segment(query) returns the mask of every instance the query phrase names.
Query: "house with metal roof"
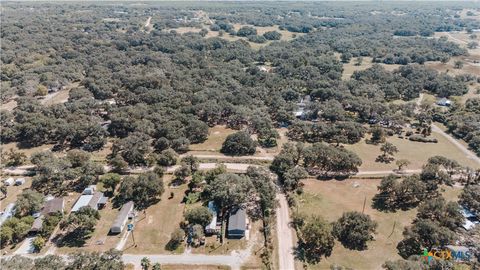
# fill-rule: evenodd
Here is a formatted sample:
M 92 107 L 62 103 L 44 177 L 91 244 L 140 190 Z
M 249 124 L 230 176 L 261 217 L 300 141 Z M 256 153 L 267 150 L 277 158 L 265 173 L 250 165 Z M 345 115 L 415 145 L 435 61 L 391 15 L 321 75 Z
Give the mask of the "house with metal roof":
M 50 198 L 52 199 L 46 201 L 39 215 L 34 221 L 30 230 L 30 232 L 39 232 L 42 230 L 43 226 L 43 222 L 46 216 L 56 214 L 54 213 L 59 213 L 63 214 L 64 210 L 64 199 L 62 198 Z
M 53 214 L 58 212 L 63 214 L 64 210 L 64 198 L 62 197 L 58 198 L 54 198 L 45 202 L 45 203 L 41 212 L 44 215 L 48 215 Z
M 88 206 L 91 199 L 92 199 L 93 195 L 81 195 L 76 202 L 73 207 L 72 206 L 71 212 L 75 212 L 79 210 L 81 207 Z
M 111 234 L 112 233 L 121 233 L 123 230 L 131 213 L 133 213 L 134 205 L 133 201 L 128 201 L 130 202 L 125 203 L 120 210 L 115 220 L 110 229 Z
M 100 209 L 104 207 L 108 199 L 104 195 L 104 193 L 100 192 L 95 192 L 93 195 L 93 196 L 88 204 L 90 207 L 96 210 Z
M 245 236 L 245 233 L 247 229 L 247 219 L 246 210 L 240 207 L 231 210 L 228 220 L 227 229 L 227 238 L 241 238 Z

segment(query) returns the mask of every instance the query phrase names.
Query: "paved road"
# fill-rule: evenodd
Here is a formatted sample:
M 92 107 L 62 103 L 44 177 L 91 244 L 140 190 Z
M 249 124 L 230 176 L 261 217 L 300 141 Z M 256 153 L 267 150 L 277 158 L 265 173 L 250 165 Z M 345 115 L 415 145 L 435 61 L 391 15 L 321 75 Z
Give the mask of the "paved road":
M 278 246 L 279 268 L 281 270 L 294 270 L 295 268 L 293 250 L 294 252 L 293 234 L 293 230 L 289 227 L 290 221 L 289 210 L 286 198 L 283 193 L 278 193 L 277 196 L 278 203 L 277 212 L 277 232 Z
M 382 170 L 368 171 L 364 171 L 360 170 L 357 174 L 355 174 L 356 176 L 369 175 L 384 175 L 395 174 L 406 175 L 419 173 L 423 170 L 419 169 L 412 169 L 410 170 L 404 170 L 400 173 L 397 172 L 393 170 Z
M 198 158 L 203 158 L 220 159 L 224 159 L 249 160 L 258 160 L 273 161 L 274 157 L 272 156 L 230 156 L 222 155 L 204 154 L 186 154 L 185 156 L 191 155 Z
M 243 262 L 242 258 L 234 255 L 211 255 L 193 254 L 171 255 L 136 255 L 126 254 L 122 256 L 123 261 L 127 264 L 129 263 L 134 265 L 136 269 L 141 269 L 141 262 L 142 258 L 147 257 L 153 265 L 155 263 L 166 264 L 170 264 L 201 265 L 224 265 L 228 266 L 233 270 L 238 270 Z

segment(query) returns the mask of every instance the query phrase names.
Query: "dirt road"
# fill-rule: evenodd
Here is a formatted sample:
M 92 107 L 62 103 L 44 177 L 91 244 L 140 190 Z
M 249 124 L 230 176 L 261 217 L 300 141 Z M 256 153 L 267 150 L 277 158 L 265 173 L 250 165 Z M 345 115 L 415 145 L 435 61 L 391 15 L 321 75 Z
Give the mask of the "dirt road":
M 431 125 L 432 129 L 432 132 L 435 132 L 441 135 L 446 138 L 446 139 L 452 143 L 460 150 L 470 159 L 474 161 L 479 165 L 480 165 L 480 158 L 477 156 L 465 146 L 459 142 L 459 141 L 448 134 L 438 127 L 436 124 L 432 123 Z
M 278 203 L 277 212 L 277 231 L 278 247 L 279 269 L 282 270 L 294 270 L 295 268 L 293 250 L 294 252 L 293 234 L 293 230 L 289 227 L 290 221 L 289 209 L 286 198 L 283 193 L 278 193 L 277 196 Z

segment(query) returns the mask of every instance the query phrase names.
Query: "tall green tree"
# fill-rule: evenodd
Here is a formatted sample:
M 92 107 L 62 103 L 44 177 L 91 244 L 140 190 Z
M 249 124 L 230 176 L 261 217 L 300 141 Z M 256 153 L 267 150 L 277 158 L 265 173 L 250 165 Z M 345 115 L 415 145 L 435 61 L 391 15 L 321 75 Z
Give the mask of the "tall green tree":
M 377 222 L 373 221 L 370 216 L 359 212 L 345 212 L 342 216 L 338 221 L 334 222 L 333 227 L 333 235 L 346 247 L 350 249 L 357 250 L 363 250 L 367 249 L 367 242 L 374 240 L 373 234 L 375 234 L 378 226 Z

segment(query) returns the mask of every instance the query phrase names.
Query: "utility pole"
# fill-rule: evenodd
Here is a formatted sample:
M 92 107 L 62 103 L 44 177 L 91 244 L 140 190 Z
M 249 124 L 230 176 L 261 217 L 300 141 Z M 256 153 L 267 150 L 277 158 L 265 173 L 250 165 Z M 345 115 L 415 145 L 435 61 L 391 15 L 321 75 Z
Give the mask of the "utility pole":
M 391 233 L 387 238 L 390 238 L 393 234 L 395 229 L 396 223 L 396 222 L 395 220 L 392 228 L 392 232 Z
M 364 198 L 363 209 L 362 210 L 362 214 L 363 214 L 365 209 L 366 203 L 366 195 Z

